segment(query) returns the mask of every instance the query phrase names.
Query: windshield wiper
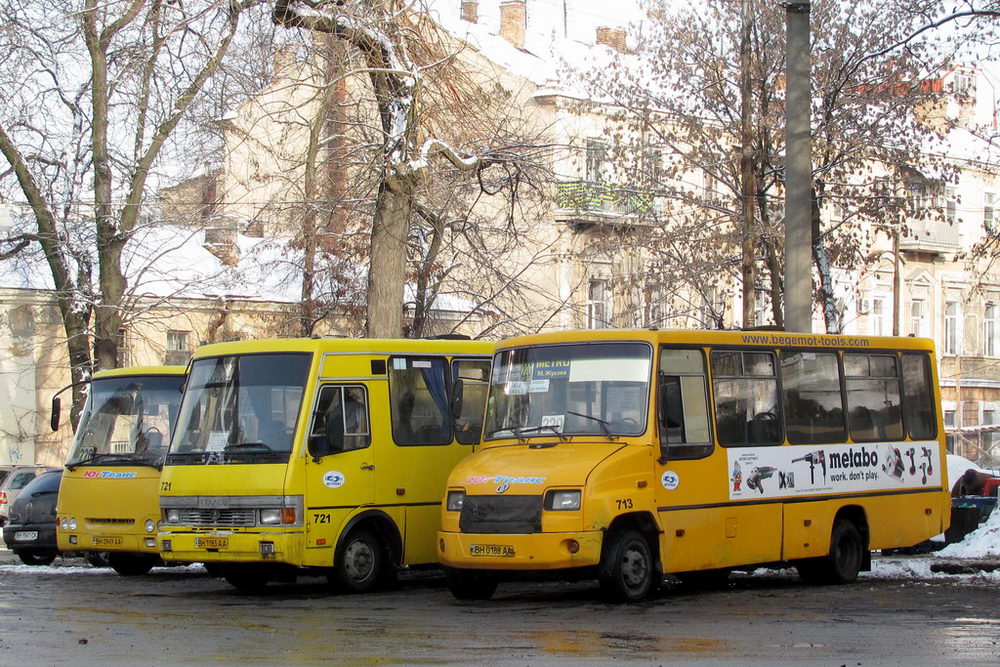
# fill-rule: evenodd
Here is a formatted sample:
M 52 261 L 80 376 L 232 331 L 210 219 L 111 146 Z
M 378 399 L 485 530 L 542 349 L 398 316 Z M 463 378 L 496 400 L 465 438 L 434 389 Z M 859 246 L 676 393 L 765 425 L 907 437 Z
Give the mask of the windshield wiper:
M 531 432 L 535 432 L 546 429 L 551 430 L 563 442 L 568 441 L 568 437 L 564 435 L 560 429 L 556 426 L 551 424 L 543 425 L 528 427 L 517 427 L 513 429 L 515 435 L 520 444 L 524 442 L 523 434 Z
M 605 437 L 612 441 L 616 440 L 617 436 L 613 435 L 610 430 L 608 421 L 586 414 L 571 411 L 567 411 L 567 414 L 570 414 L 594 421 L 598 423 Z
M 64 466 L 70 471 L 74 471 L 76 467 L 110 459 L 115 459 L 122 460 L 126 462 L 134 462 L 137 458 L 132 454 L 112 453 L 98 453 L 81 460 L 68 463 Z
M 241 443 L 236 443 L 227 445 L 224 447 L 224 451 L 228 452 L 236 450 L 248 449 L 262 449 L 267 452 L 272 452 L 273 450 L 270 446 L 262 442 L 245 442 Z

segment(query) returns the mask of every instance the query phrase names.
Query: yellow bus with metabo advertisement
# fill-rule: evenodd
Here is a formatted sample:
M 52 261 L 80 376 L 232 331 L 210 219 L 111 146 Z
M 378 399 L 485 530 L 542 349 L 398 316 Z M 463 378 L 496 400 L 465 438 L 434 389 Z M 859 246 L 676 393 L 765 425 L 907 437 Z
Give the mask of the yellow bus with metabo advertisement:
M 142 575 L 160 561 L 156 541 L 156 528 L 159 518 L 158 498 L 160 469 L 180 402 L 185 366 L 137 367 L 98 371 L 89 382 L 89 393 L 62 476 L 57 503 L 57 543 L 62 552 L 81 551 L 94 563 L 96 555 L 106 553 L 108 563 L 121 575 Z M 59 424 L 60 399 L 53 397 L 52 424 L 55 430 Z
M 910 546 L 945 531 L 951 517 L 933 342 L 927 339 L 796 334 L 773 331 L 711 331 L 593 330 L 533 335 L 502 341 L 494 359 L 481 448 L 456 466 L 450 477 L 437 549 L 455 597 L 489 599 L 500 581 L 528 571 L 596 578 L 608 598 L 626 602 L 645 599 L 669 573 L 693 584 L 718 584 L 735 568 L 769 564 L 794 565 L 806 582 L 848 583 L 870 565 L 870 550 Z
M 203 346 L 194 355 L 176 427 L 162 473 L 160 499 L 163 518 L 158 536 L 163 559 L 218 564 L 226 580 L 239 589 L 258 590 L 273 579 L 288 581 L 300 574 L 324 574 L 342 591 L 363 592 L 393 579 L 399 566 L 436 564 L 435 540 L 446 477 L 456 462 L 468 454 L 479 439 L 493 343 L 464 340 L 388 340 L 315 338 L 226 343 Z

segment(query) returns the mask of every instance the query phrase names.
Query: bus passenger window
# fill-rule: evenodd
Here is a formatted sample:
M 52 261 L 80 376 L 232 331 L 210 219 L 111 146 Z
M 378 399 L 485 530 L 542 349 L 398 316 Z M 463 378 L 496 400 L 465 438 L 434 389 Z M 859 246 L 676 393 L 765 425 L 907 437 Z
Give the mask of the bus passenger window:
M 714 350 L 711 356 L 718 440 L 723 445 L 775 445 L 782 443 L 783 437 L 778 411 L 777 384 L 774 356 L 771 352 L 747 352 L 731 350 Z
M 666 455 L 670 459 L 684 459 L 704 457 L 711 453 L 713 446 L 711 440 L 708 413 L 706 374 L 704 356 L 700 350 L 686 349 L 663 349 L 660 358 L 659 389 L 659 423 L 661 443 L 667 447 Z
M 904 354 L 902 358 L 903 388 L 903 415 L 905 425 L 912 439 L 931 439 L 936 436 L 934 403 L 928 354 Z
M 310 438 L 325 436 L 329 444 L 330 453 L 360 449 L 369 447 L 371 438 L 368 423 L 368 412 L 365 391 L 362 386 L 329 385 L 322 388 L 310 432 Z
M 475 444 L 480 442 L 485 404 L 489 382 L 490 360 L 459 359 L 453 361 L 453 387 L 459 386 L 457 381 L 461 379 L 461 412 L 456 416 L 455 433 L 456 440 L 462 444 Z
M 847 399 L 851 438 L 856 441 L 868 441 L 888 439 L 901 439 L 903 435 L 900 404 L 900 384 L 896 357 L 892 355 L 860 354 L 844 354 L 844 370 L 846 379 Z
M 846 439 L 846 433 L 837 353 L 831 352 L 795 352 L 789 350 L 782 352 L 781 371 L 784 413 L 787 438 L 791 444 L 808 444 L 842 442 Z
M 450 422 L 450 404 L 446 379 L 446 361 L 442 358 L 425 358 L 391 357 L 389 367 L 390 408 L 393 438 L 397 445 L 448 445 L 452 438 Z

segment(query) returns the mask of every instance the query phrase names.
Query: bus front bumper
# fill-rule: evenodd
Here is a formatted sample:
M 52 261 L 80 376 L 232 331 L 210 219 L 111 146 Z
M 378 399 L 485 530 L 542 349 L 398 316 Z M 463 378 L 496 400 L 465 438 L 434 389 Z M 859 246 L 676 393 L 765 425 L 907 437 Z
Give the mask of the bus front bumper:
M 603 535 L 603 531 L 589 531 L 566 533 L 502 534 L 476 534 L 439 531 L 438 536 L 438 558 L 442 565 L 455 568 L 501 570 L 551 570 L 593 566 L 600 563 Z
M 184 532 L 162 531 L 157 534 L 157 543 L 161 557 L 166 561 L 199 562 L 272 562 L 299 565 L 291 560 L 293 555 L 303 553 L 303 536 L 301 532 L 237 532 L 216 530 L 203 532 Z
M 98 551 L 143 553 L 154 554 L 158 553 L 155 533 L 117 533 L 110 531 L 64 531 L 60 529 L 58 533 L 58 543 L 61 551 Z

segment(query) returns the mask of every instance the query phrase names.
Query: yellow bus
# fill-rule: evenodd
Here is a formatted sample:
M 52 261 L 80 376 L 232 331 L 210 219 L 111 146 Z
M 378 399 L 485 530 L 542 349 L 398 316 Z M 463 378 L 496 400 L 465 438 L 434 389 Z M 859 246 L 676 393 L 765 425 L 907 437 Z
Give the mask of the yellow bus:
M 478 443 L 493 343 L 464 340 L 388 340 L 314 338 L 225 343 L 203 346 L 195 354 L 161 480 L 159 547 L 164 560 L 196 561 L 219 566 L 228 583 L 242 590 L 258 590 L 273 579 L 288 581 L 303 573 L 326 575 L 338 589 L 360 593 L 392 580 L 400 566 L 436 564 L 435 538 L 448 471 Z
M 156 526 L 159 519 L 158 495 L 161 465 L 169 440 L 169 434 L 180 402 L 185 370 L 183 366 L 123 368 L 96 372 L 90 382 L 89 393 L 62 476 L 57 503 L 57 543 L 61 552 L 81 551 L 92 562 L 97 562 L 97 555 L 106 552 L 108 564 L 121 575 L 130 576 L 143 574 L 160 562 L 156 540 Z M 54 430 L 59 422 L 59 396 L 53 398 L 52 421 Z
M 488 599 L 500 580 L 530 571 L 598 579 L 604 596 L 623 603 L 645 599 L 668 573 L 702 585 L 723 582 L 733 568 L 770 564 L 794 564 L 805 581 L 849 582 L 870 565 L 870 550 L 913 545 L 946 530 L 950 509 L 933 343 L 926 339 L 795 334 L 772 331 L 719 332 L 715 331 L 596 330 L 533 335 L 502 341 L 494 359 L 481 448 L 451 472 L 439 536 L 439 556 L 453 594 L 460 599 Z

